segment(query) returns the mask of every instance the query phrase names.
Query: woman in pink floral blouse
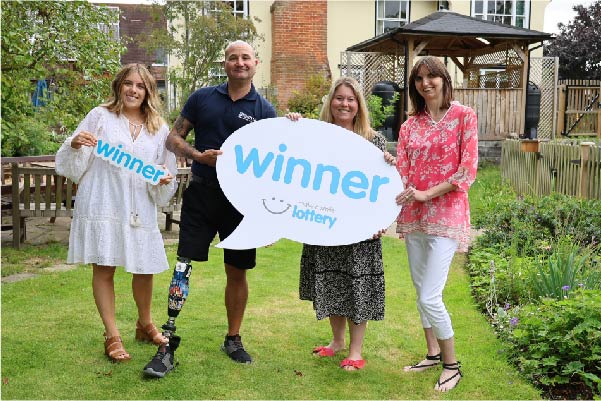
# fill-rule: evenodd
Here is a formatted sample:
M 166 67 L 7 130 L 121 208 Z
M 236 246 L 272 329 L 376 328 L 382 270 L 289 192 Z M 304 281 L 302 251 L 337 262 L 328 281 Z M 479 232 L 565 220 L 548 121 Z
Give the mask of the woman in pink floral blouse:
M 473 110 L 454 101 L 450 76 L 444 64 L 437 58 L 429 56 L 419 60 L 412 69 L 409 80 L 409 94 L 413 107 L 410 118 L 400 127 L 397 152 L 397 166 L 406 189 L 396 197 L 396 202 L 403 207 L 397 221 L 397 231 L 406 243 L 411 274 L 417 295 L 417 305 L 425 335 L 427 346 L 427 357 L 417 364 L 405 367 L 405 371 L 419 372 L 437 366 L 442 360 L 444 368 L 434 389 L 444 392 L 454 388 L 462 377 L 454 347 L 454 334 L 450 318 L 442 299 L 443 291 L 454 252 L 467 250 L 470 231 L 470 214 L 467 191 L 475 179 L 478 161 L 478 140 L 477 117 Z

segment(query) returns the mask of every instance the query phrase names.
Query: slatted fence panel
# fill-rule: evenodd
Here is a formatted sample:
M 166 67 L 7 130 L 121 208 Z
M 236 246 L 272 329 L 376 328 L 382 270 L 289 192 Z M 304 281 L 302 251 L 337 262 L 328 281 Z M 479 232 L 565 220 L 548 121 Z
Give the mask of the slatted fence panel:
M 553 192 L 564 194 L 570 196 L 583 196 L 590 199 L 601 199 L 601 147 L 599 141 L 590 148 L 589 158 L 584 164 L 581 160 L 581 145 L 579 141 L 549 142 L 539 142 L 539 152 L 524 152 L 520 140 L 505 140 L 502 147 L 501 164 L 502 177 L 507 180 L 518 194 L 545 196 Z M 582 178 L 583 166 L 587 174 Z
M 455 100 L 474 109 L 478 117 L 478 130 L 480 139 L 496 139 L 505 138 L 511 133 L 515 133 L 520 134 L 523 129 L 523 122 L 522 89 L 466 89 L 458 88 L 453 90 Z

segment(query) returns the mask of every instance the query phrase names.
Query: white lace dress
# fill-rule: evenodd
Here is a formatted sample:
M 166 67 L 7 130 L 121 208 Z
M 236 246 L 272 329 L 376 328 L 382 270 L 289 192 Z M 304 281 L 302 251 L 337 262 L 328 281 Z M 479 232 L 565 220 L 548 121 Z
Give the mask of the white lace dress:
M 139 274 L 157 274 L 169 268 L 157 219 L 157 205 L 166 205 L 176 191 L 176 179 L 167 185 L 152 185 L 122 168 L 115 166 L 95 155 L 92 147 L 83 146 L 79 149 L 73 149 L 70 145 L 73 136 L 83 130 L 95 134 L 98 138 L 115 146 L 122 145 L 122 150 L 137 158 L 156 165 L 165 165 L 175 178 L 177 171 L 175 155 L 164 147 L 169 128 L 165 124 L 156 134 L 150 135 L 144 126 L 136 141 L 132 140 L 126 118 L 115 114 L 102 107 L 95 107 L 79 125 L 74 134 L 63 143 L 56 156 L 56 170 L 58 174 L 68 177 L 78 184 L 69 240 L 68 263 L 92 263 L 109 266 L 123 266 L 127 272 Z M 132 214 L 137 214 L 139 225 L 134 226 L 130 223 Z

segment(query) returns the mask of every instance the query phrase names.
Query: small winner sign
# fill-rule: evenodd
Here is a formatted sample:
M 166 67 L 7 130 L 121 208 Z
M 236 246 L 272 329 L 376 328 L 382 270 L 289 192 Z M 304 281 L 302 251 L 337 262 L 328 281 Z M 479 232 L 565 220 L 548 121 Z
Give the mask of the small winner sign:
M 95 155 L 106 161 L 131 173 L 153 185 L 158 184 L 161 176 L 166 176 L 165 170 L 159 166 L 148 163 L 123 150 L 123 147 L 120 143 L 117 147 L 105 141 L 98 139 L 97 145 L 95 146 L 94 151 Z
M 223 154 L 218 157 L 216 168 L 221 187 L 230 201 L 245 217 L 233 233 L 216 246 L 221 248 L 246 249 L 264 246 L 283 238 L 314 245 L 345 245 L 368 239 L 380 230 L 388 227 L 395 220 L 401 208 L 395 204 L 395 198 L 403 189 L 402 181 L 395 167 L 387 164 L 380 149 L 357 134 L 332 124 L 310 119 L 301 119 L 295 122 L 282 117 L 262 120 L 244 126 L 232 134 L 221 147 Z

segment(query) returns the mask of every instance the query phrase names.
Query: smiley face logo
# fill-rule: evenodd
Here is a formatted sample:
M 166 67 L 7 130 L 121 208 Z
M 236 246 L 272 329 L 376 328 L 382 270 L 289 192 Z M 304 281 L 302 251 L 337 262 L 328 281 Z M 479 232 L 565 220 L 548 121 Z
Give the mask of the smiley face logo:
M 285 201 L 281 199 L 277 203 L 275 196 L 270 199 L 272 200 L 262 199 L 263 206 L 269 213 L 274 214 L 282 214 L 286 212 L 291 206 L 291 204 L 283 202 Z

